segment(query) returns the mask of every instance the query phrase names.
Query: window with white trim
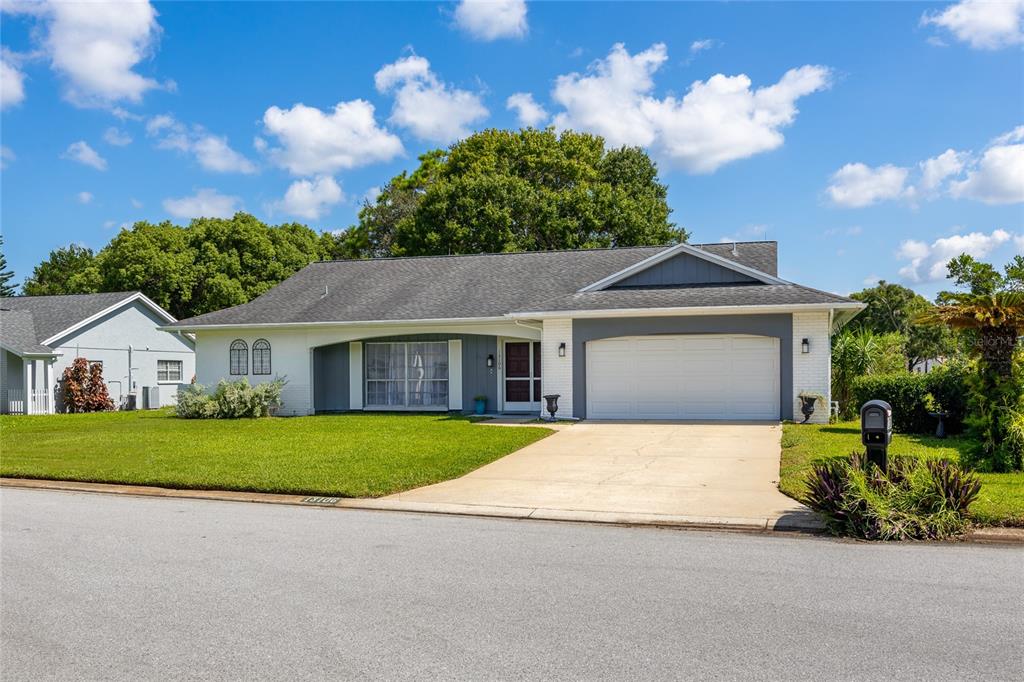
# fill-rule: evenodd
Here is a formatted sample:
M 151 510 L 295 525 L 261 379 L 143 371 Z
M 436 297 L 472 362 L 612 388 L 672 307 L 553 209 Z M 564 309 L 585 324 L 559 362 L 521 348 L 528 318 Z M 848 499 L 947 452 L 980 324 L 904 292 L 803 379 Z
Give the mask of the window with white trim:
M 183 363 L 179 360 L 157 360 L 157 367 L 158 381 L 163 382 L 180 382 L 182 379 L 182 369 Z
M 446 409 L 448 405 L 448 381 L 449 375 L 448 342 L 403 342 L 365 343 L 366 372 L 365 376 L 366 404 L 367 408 L 414 409 Z
M 246 375 L 248 372 L 248 346 L 243 340 L 237 339 L 231 343 L 229 352 L 230 368 L 230 375 Z
M 258 339 L 253 343 L 252 350 L 252 373 L 255 375 L 267 375 L 271 374 L 271 344 L 265 339 Z

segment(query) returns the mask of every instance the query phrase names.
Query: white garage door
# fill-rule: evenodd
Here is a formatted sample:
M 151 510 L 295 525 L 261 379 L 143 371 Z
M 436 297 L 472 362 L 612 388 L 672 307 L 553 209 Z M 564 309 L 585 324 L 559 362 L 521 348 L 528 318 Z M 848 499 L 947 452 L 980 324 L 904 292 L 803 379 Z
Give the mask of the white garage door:
M 779 402 L 779 339 L 766 337 L 734 335 L 689 335 L 685 336 L 659 336 L 625 337 L 588 342 L 586 346 L 587 381 L 587 417 L 597 419 L 778 419 L 780 415 Z

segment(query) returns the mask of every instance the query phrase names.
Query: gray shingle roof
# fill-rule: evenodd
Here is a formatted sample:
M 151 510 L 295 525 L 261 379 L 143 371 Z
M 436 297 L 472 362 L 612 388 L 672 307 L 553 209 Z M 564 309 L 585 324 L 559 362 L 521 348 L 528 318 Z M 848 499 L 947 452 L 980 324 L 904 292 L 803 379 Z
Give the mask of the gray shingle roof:
M 23 325 L 24 316 L 8 316 L 8 311 L 30 314 L 34 333 L 33 343 L 37 344 L 89 317 L 124 300 L 138 292 L 112 292 L 110 293 L 47 296 L 21 296 L 0 298 L 0 311 L 4 311 L 1 323 L 6 328 L 8 318 L 13 329 L 17 325 Z M 18 334 L 26 333 L 22 327 Z M 44 351 L 24 351 L 28 352 L 46 352 Z M 8 335 L 4 332 L 5 340 Z
M 669 248 L 660 246 L 627 248 L 317 262 L 310 265 L 261 296 L 245 304 L 179 321 L 174 327 L 193 328 L 209 325 L 290 324 L 329 322 L 356 322 L 497 317 L 518 311 L 565 310 L 567 303 L 578 290 Z M 598 301 L 623 300 L 623 304 L 611 307 L 663 307 L 664 300 L 696 302 L 667 305 L 731 305 L 800 302 L 828 303 L 843 298 L 790 284 L 784 290 L 764 286 L 723 288 L 717 292 L 707 292 L 715 286 L 686 289 L 638 289 L 631 298 L 599 297 L 583 299 L 599 310 Z M 734 254 L 732 244 L 693 245 L 773 275 L 777 248 L 774 242 L 739 243 Z
M 4 310 L 0 307 L 0 345 L 20 355 L 38 353 L 43 354 L 52 352 L 52 349 L 38 343 L 38 338 L 32 314 L 28 312 Z
M 777 277 L 777 242 L 771 241 L 754 242 L 721 243 L 709 244 L 695 244 L 691 246 L 710 252 L 715 255 L 732 260 L 761 272 Z

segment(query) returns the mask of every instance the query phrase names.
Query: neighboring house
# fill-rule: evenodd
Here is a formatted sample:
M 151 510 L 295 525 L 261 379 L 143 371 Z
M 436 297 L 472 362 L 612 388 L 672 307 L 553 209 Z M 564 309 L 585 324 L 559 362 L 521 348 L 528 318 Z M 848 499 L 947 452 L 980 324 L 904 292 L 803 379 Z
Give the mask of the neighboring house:
M 921 361 L 915 363 L 911 369 L 912 373 L 929 373 L 935 369 L 944 365 L 947 360 L 943 357 L 938 357 L 936 358 L 931 358 Z
M 79 356 L 93 363 L 102 363 L 103 374 L 110 396 L 119 408 L 128 404 L 128 395 L 134 395 L 138 406 L 143 407 L 143 388 L 158 387 L 160 405 L 173 405 L 179 386 L 190 382 L 195 372 L 194 341 L 186 335 L 164 333 L 158 327 L 175 322 L 173 317 L 140 292 L 0 298 L 0 413 L 49 413 L 62 410 L 62 397 L 59 385 L 63 372 Z
M 800 391 L 830 394 L 830 332 L 852 318 L 864 306 L 859 302 L 778 279 L 776 242 L 745 243 L 316 262 L 258 298 L 246 304 L 165 325 L 166 330 L 196 334 L 197 380 L 205 385 L 243 377 L 258 382 L 285 375 L 282 415 L 358 410 L 470 410 L 476 395 L 486 395 L 490 412 L 540 413 L 544 394 L 560 394 L 558 416 L 599 419 L 792 419 Z M 813 421 L 827 421 L 829 411 L 820 409 Z

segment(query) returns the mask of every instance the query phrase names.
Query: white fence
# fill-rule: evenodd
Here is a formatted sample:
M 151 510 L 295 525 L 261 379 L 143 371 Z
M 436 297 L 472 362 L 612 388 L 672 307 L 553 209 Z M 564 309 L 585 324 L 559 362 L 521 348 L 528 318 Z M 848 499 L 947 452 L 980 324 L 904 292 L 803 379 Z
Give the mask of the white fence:
M 44 389 L 30 390 L 29 395 L 30 402 L 27 406 L 31 409 L 26 412 L 26 391 L 18 389 L 5 389 L 0 396 L 0 413 L 7 414 L 47 414 L 53 412 L 53 393 Z

